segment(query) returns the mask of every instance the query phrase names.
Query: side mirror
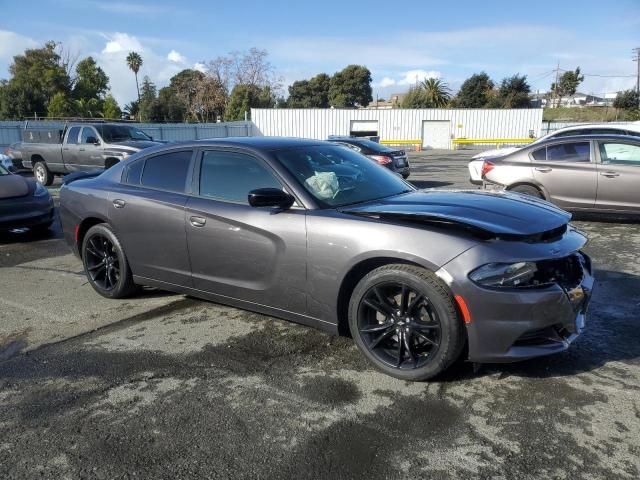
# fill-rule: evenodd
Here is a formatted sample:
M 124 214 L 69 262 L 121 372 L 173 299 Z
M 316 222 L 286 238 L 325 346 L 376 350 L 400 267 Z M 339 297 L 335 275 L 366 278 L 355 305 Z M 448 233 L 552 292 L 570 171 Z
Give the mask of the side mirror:
M 85 142 L 86 144 L 90 144 L 99 145 L 100 143 L 96 137 L 90 136 L 89 138 L 88 136 Z
M 248 195 L 248 201 L 250 206 L 255 207 L 277 207 L 284 210 L 290 208 L 294 202 L 294 197 L 280 189 L 272 188 L 261 188 L 250 191 Z
M 154 141 L 154 140 L 153 136 L 149 135 L 149 137 L 150 141 Z

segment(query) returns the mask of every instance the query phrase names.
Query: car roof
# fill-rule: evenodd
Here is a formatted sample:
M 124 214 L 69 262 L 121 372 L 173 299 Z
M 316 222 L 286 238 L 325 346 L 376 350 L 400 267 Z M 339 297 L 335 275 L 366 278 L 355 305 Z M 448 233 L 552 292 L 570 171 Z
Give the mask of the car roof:
M 591 134 L 587 135 L 576 135 L 545 139 L 535 143 L 526 148 L 527 150 L 534 149 L 550 144 L 556 143 L 575 142 L 583 142 L 593 140 L 611 140 L 629 142 L 640 143 L 640 138 L 633 135 L 609 134 Z M 517 154 L 520 150 L 518 150 L 512 154 Z
M 626 123 L 608 123 L 605 122 L 601 123 L 588 123 L 582 124 L 572 125 L 565 127 L 559 129 L 549 133 L 550 135 L 559 133 L 564 132 L 569 132 L 573 130 L 577 130 L 587 128 L 607 128 L 614 129 L 629 130 L 637 132 L 640 132 L 640 122 Z

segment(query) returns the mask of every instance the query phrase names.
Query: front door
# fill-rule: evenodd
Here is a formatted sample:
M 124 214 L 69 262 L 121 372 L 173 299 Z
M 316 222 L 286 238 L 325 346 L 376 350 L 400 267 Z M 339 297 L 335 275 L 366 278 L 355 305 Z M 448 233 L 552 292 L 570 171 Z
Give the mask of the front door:
M 596 205 L 598 209 L 628 213 L 640 213 L 640 144 L 622 141 L 597 141 L 600 160 L 598 167 L 598 185 Z
M 284 188 L 270 166 L 261 159 L 248 154 L 229 150 L 211 150 L 202 151 L 196 164 L 197 188 L 198 195 L 189 198 L 186 207 L 186 223 L 188 246 L 191 262 L 194 288 L 212 293 L 298 313 L 306 311 L 306 237 L 305 210 L 295 205 L 284 212 L 274 208 L 257 208 L 249 206 L 247 199 L 249 191 L 259 188 Z
M 595 162 L 590 141 L 573 142 L 563 142 L 546 146 L 532 152 L 532 169 L 535 180 L 544 187 L 550 200 L 562 208 L 577 209 L 591 209 L 595 203 L 597 184 L 597 175 Z
M 82 127 L 82 131 L 78 150 L 77 162 L 82 170 L 90 170 L 104 168 L 104 162 L 102 153 L 103 149 L 100 139 L 95 129 L 89 126 Z
M 62 160 L 67 171 L 76 171 L 80 169 L 78 163 L 79 138 L 81 129 L 83 127 L 77 126 L 73 126 L 68 129 L 62 148 Z
M 112 221 L 116 234 L 122 243 L 134 275 L 181 286 L 191 287 L 191 276 L 185 229 L 185 205 L 187 201 L 187 187 L 190 183 L 188 179 L 193 153 L 190 149 L 165 153 L 141 159 L 130 164 L 124 172 L 124 179 L 110 194 L 109 216 Z

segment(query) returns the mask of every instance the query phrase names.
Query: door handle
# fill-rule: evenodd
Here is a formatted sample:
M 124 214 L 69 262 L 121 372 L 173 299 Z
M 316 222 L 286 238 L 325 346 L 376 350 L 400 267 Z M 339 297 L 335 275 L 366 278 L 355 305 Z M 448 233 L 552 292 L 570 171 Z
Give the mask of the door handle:
M 191 216 L 193 217 L 190 217 L 190 222 L 192 226 L 197 227 L 203 227 L 206 223 L 206 219 L 202 217 L 195 216 Z
M 616 172 L 611 171 L 607 171 L 605 172 L 601 172 L 600 175 L 603 176 L 610 178 L 612 178 L 620 176 L 620 174 Z
M 546 173 L 552 171 L 552 168 L 548 167 L 535 167 L 535 170 L 541 172 Z
M 123 208 L 126 204 L 127 203 L 123 200 L 119 199 L 116 199 L 112 201 L 115 208 Z

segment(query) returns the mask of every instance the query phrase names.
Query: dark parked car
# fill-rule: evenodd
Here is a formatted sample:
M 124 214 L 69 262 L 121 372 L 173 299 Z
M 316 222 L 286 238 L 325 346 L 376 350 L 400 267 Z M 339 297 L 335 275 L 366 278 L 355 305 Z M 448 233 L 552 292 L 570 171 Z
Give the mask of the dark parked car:
M 583 135 L 552 139 L 535 144 L 499 158 L 485 160 L 482 170 L 488 188 L 503 188 L 546 199 L 565 209 L 577 212 L 599 212 L 617 214 L 640 215 L 640 137 L 628 135 Z
M 328 142 L 267 137 L 177 143 L 143 151 L 94 178 L 77 179 L 61 187 L 61 217 L 66 241 L 82 259 L 89 282 L 99 294 L 113 299 L 130 295 L 140 285 L 153 286 L 276 316 L 337 333 L 351 333 L 358 347 L 374 365 L 390 375 L 409 380 L 425 380 L 448 368 L 465 350 L 474 362 L 512 361 L 563 351 L 582 330 L 593 283 L 589 258 L 580 252 L 587 238 L 568 223 L 570 215 L 546 202 L 512 193 L 419 191 L 388 170 L 349 149 Z
M 94 122 L 84 123 L 70 123 L 61 129 L 44 129 L 40 127 L 27 129 L 23 133 L 24 140 L 21 145 L 22 161 L 25 168 L 32 169 L 36 180 L 46 186 L 51 185 L 55 176 L 74 172 L 108 168 L 131 155 L 139 151 L 159 144 L 136 126 L 124 124 Z
M 409 177 L 410 173 L 410 166 L 405 150 L 396 150 L 368 139 L 355 137 L 339 137 L 335 136 L 328 139 L 331 142 L 340 144 L 352 149 L 366 156 L 396 173 L 400 174 L 405 179 Z
M 29 227 L 33 230 L 43 231 L 50 227 L 54 218 L 54 208 L 52 199 L 47 189 L 33 180 L 12 173 L 0 165 L 0 231 L 7 231 L 19 228 Z

